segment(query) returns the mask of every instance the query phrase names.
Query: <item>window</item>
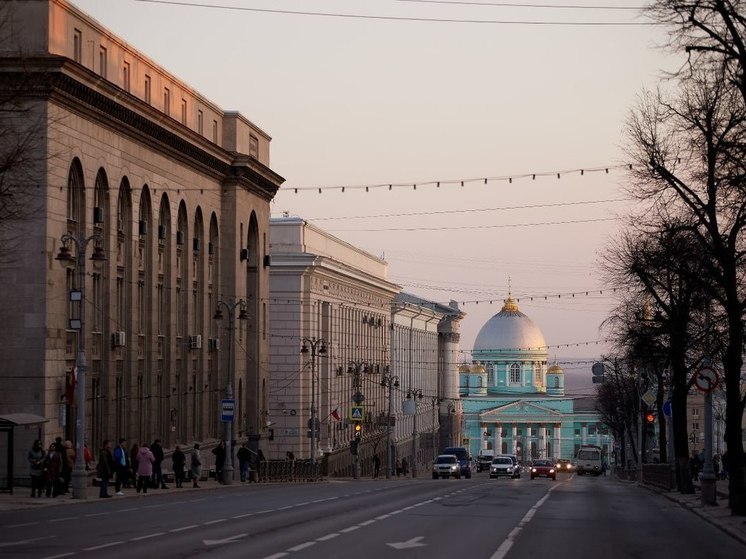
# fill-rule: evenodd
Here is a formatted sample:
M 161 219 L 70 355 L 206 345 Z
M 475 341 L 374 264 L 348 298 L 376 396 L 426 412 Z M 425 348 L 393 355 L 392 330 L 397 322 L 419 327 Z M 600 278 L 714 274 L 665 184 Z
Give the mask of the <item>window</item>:
M 254 158 L 258 158 L 258 138 L 251 133 L 249 140 L 249 155 Z
M 123 69 L 123 89 L 128 92 L 130 92 L 130 62 L 124 62 Z
M 513 363 L 510 367 L 510 384 L 519 384 L 521 380 L 520 375 L 520 367 L 517 363 Z
M 187 103 L 186 99 L 182 99 L 181 108 L 181 120 L 182 124 L 186 125 L 187 121 Z
M 200 135 L 204 135 L 204 117 L 203 112 L 202 110 L 198 110 L 197 119 L 197 130 Z
M 73 47 L 73 57 L 75 62 L 81 63 L 82 59 L 82 31 L 74 28 Z
M 169 88 L 164 88 L 164 112 L 168 115 L 170 115 L 170 92 Z
M 535 363 L 534 366 L 534 384 L 539 385 L 543 384 L 542 381 L 542 375 L 541 366 L 539 363 Z
M 698 431 L 699 429 L 699 423 L 695 423 L 697 422 L 693 423 L 692 424 L 692 431 Z
M 104 46 L 100 46 L 99 53 L 99 73 L 102 77 L 107 78 L 107 50 Z
M 213 120 L 212 135 L 212 141 L 215 143 L 219 142 L 218 141 L 218 124 L 216 120 Z
M 699 408 L 693 408 L 692 411 L 692 416 L 695 417 L 699 417 Z
M 145 74 L 144 91 L 144 98 L 145 102 L 149 104 L 151 101 L 151 80 L 150 76 L 146 75 Z

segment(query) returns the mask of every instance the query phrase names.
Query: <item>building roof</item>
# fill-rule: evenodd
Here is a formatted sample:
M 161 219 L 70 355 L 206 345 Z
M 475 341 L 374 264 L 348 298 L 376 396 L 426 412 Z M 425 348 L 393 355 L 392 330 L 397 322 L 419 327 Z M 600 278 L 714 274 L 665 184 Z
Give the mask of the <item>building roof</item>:
M 546 351 L 546 342 L 542 332 L 532 320 L 519 310 L 516 302 L 509 296 L 499 313 L 490 318 L 479 331 L 474 344 L 474 352 L 483 352 L 513 350 L 542 350 Z

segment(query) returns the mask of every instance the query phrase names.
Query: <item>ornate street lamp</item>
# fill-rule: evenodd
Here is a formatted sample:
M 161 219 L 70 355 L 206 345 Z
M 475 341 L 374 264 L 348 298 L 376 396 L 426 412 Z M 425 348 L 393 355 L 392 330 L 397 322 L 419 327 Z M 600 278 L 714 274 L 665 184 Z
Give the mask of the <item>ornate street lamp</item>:
M 317 357 L 327 355 L 326 342 L 324 339 L 317 339 L 312 337 L 310 338 L 303 338 L 302 343 L 301 354 L 308 354 L 310 346 L 311 360 L 311 379 L 312 383 L 311 396 L 310 422 L 311 442 L 310 446 L 311 454 L 311 459 L 315 465 L 318 455 L 318 435 L 319 427 L 318 412 L 316 400 L 316 373 Z
M 87 237 L 81 233 L 77 235 L 69 233 L 61 237 L 62 245 L 55 259 L 59 261 L 66 268 L 72 266 L 76 267 L 77 273 L 77 288 L 70 292 L 70 301 L 78 303 L 78 318 L 70 321 L 69 328 L 78 330 L 78 349 L 76 363 L 77 382 L 76 387 L 76 423 L 75 462 L 71 476 L 73 499 L 87 499 L 87 475 L 85 465 L 85 452 L 84 448 L 86 425 L 86 387 L 85 327 L 85 288 L 86 266 L 85 258 L 88 245 L 91 241 L 96 242 L 91 259 L 94 263 L 100 263 L 106 260 L 105 250 L 100 245 L 102 238 L 98 233 Z M 68 243 L 74 244 L 76 248 L 76 256 L 72 256 Z
M 400 385 L 400 381 L 399 377 L 395 375 L 393 376 L 385 374 L 382 378 L 381 385 L 388 388 L 388 406 L 387 429 L 387 443 L 386 458 L 387 462 L 386 475 L 386 479 L 390 479 L 392 476 L 392 472 L 394 469 L 393 458 L 393 454 L 391 451 L 391 443 L 393 426 L 392 423 L 392 392 L 394 388 L 398 389 Z
M 245 303 L 242 299 L 225 302 L 221 300 L 217 302 L 215 314 L 213 316 L 213 320 L 223 320 L 223 315 L 221 311 L 221 306 L 225 308 L 228 314 L 228 335 L 229 339 L 228 348 L 229 372 L 226 385 L 225 397 L 228 402 L 233 401 L 232 380 L 235 374 L 235 358 L 234 354 L 235 334 L 235 310 L 239 308 L 238 320 L 244 320 L 248 319 Z M 232 414 L 230 420 L 225 421 L 225 432 L 226 460 L 222 471 L 223 484 L 231 486 L 233 479 L 232 432 L 233 417 Z

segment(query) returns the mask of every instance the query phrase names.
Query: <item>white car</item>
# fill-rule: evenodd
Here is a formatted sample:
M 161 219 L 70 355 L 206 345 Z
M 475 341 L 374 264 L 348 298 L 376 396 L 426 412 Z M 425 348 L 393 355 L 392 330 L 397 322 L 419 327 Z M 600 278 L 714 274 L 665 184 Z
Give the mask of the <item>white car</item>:
M 452 454 L 442 454 L 444 455 L 439 455 L 433 463 L 432 474 L 433 479 L 453 477 L 460 480 L 461 474 L 459 462 L 457 456 Z
M 489 472 L 490 478 L 508 477 L 515 478 L 520 478 L 520 467 L 512 457 L 508 455 L 498 455 L 493 460 Z

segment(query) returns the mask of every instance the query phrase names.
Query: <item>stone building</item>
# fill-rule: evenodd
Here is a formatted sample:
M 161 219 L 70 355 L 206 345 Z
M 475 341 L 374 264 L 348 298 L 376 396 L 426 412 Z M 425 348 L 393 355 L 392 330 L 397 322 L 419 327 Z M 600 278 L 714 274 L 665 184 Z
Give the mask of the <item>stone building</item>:
M 266 434 L 269 341 L 267 320 L 269 203 L 284 180 L 270 168 L 270 136 L 242 115 L 222 109 L 65 0 L 18 0 L 4 4 L 0 36 L 0 86 L 4 95 L 13 94 L 21 112 L 16 125 L 36 133 L 28 147 L 28 168 L 8 178 L 33 191 L 26 219 L 13 224 L 12 235 L 23 243 L 4 258 L 0 270 L 0 337 L 0 414 L 27 411 L 51 420 L 39 432 L 45 442 L 57 436 L 73 440 L 78 403 L 74 400 L 79 348 L 85 347 L 86 438 L 97 448 L 103 438 L 126 437 L 130 443 L 162 438 L 164 446 L 216 439 L 223 434 L 219 404 L 230 381 L 236 400 L 236 436 Z M 219 306 L 239 303 L 250 320 L 216 321 L 212 316 Z M 86 263 L 82 286 L 76 258 L 81 251 Z M 97 269 L 88 258 L 94 254 L 107 258 Z M 55 259 L 59 255 L 72 257 L 62 265 Z
M 443 434 L 459 423 L 451 419 L 457 412 L 457 363 L 459 322 L 464 315 L 456 308 L 431 302 L 402 292 L 399 286 L 387 280 L 387 263 L 335 237 L 297 217 L 272 218 L 270 232 L 271 278 L 270 308 L 271 334 L 269 409 L 270 439 L 261 445 L 268 458 L 282 459 L 291 451 L 296 458 L 324 458 L 329 475 L 352 475 L 356 463 L 365 474 L 370 473 L 373 455 L 378 454 L 384 475 L 386 459 L 407 458 L 416 476 L 416 468 L 430 462 Z M 359 440 L 355 436 L 355 424 L 361 427 Z

